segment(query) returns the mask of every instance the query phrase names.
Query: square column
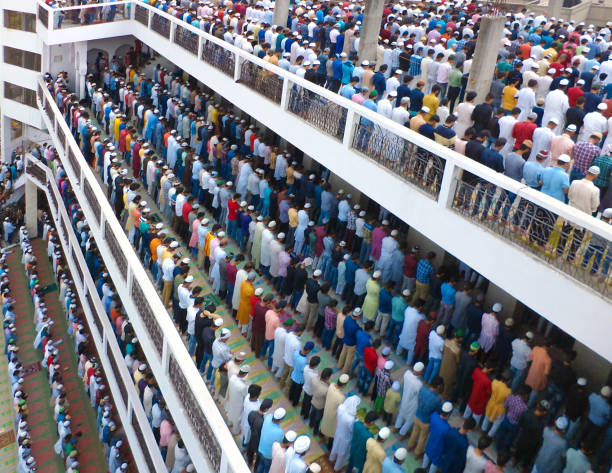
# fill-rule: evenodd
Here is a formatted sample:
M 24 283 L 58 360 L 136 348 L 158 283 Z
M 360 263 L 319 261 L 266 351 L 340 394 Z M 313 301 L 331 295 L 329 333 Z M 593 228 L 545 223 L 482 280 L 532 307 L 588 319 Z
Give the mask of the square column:
M 467 86 L 467 91 L 473 91 L 477 93 L 476 103 L 483 102 L 490 89 L 497 61 L 499 43 L 502 37 L 505 24 L 505 17 L 501 16 L 487 16 L 482 18 L 476 46 Z

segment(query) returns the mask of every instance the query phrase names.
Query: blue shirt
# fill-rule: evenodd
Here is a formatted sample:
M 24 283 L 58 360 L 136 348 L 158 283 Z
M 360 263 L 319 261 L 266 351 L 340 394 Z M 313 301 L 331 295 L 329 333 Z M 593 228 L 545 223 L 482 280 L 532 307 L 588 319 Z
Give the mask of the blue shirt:
M 355 93 L 355 90 L 353 86 L 349 84 L 346 84 L 341 88 L 340 95 L 350 100 Z
M 291 380 L 298 384 L 304 384 L 304 369 L 307 363 L 307 358 L 298 350 L 296 350 L 293 355 L 293 370 L 291 374 Z
M 345 266 L 345 283 L 348 284 L 354 284 L 355 282 L 355 274 L 358 267 L 356 263 L 350 259 L 346 261 Z
M 425 452 L 427 456 L 435 466 L 439 466 L 442 459 L 443 445 L 443 436 L 450 430 L 450 426 L 447 420 L 442 418 L 436 411 L 430 418 L 430 423 L 429 436 L 426 447 Z
M 382 467 L 382 473 L 403 473 L 404 471 L 402 465 L 396 463 L 392 457 L 388 457 L 383 460 Z
M 430 284 L 430 278 L 434 272 L 434 268 L 426 259 L 422 259 L 417 263 L 417 268 L 416 277 L 417 281 L 423 284 Z
M 569 180 L 569 175 L 560 167 L 555 166 L 553 167 L 549 167 L 543 170 L 541 174 L 541 179 L 543 183 L 541 190 L 544 193 L 564 203 L 566 194 L 563 190 L 569 188 L 570 183 Z
M 351 346 L 356 346 L 356 335 L 359 328 L 356 322 L 352 316 L 347 316 L 344 321 L 343 325 L 344 331 L 344 336 L 343 341 L 344 345 Z
M 542 172 L 544 168 L 539 162 L 535 161 L 527 161 L 523 167 L 523 177 L 527 185 L 533 188 L 540 188 L 540 181 Z
M 387 289 L 383 288 L 379 293 L 379 306 L 378 310 L 384 314 L 390 314 L 392 310 L 392 294 Z
M 422 422 L 428 424 L 430 421 L 431 415 L 435 412 L 439 412 L 441 408 L 441 401 L 439 395 L 437 394 L 427 386 L 422 386 L 418 393 L 418 405 L 416 413 L 416 417 Z
M 444 304 L 449 305 L 455 305 L 455 298 L 456 290 L 450 283 L 446 282 L 441 285 L 441 293 L 442 295 L 441 300 Z
M 258 451 L 265 459 L 272 459 L 272 446 L 274 442 L 281 442 L 284 436 L 283 430 L 281 426 L 273 422 L 273 414 L 268 414 L 265 418 L 261 430 Z
M 589 410 L 588 419 L 595 425 L 600 427 L 604 427 L 609 422 L 610 418 L 610 414 L 611 408 L 608 402 L 600 395 L 595 393 L 591 393 L 588 398 L 589 402 Z
M 371 336 L 366 331 L 359 329 L 356 334 L 356 351 L 363 356 L 364 348 L 371 345 Z M 346 318 L 345 323 L 346 325 Z M 345 335 L 346 337 L 346 330 Z

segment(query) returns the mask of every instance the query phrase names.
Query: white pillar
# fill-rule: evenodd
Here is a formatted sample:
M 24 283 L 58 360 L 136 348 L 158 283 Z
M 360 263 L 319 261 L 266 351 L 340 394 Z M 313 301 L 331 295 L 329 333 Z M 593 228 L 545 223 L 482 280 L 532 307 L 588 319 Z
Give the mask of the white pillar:
M 38 204 L 37 206 L 38 189 L 36 185 L 28 179 L 26 179 L 25 184 L 25 221 L 27 229 L 31 238 L 37 237 L 37 231 L 38 227 L 37 222 L 37 216 Z
M 384 4 L 384 0 L 368 0 L 365 5 L 362 29 L 361 27 L 358 55 L 360 61 L 367 60 L 371 61 L 376 59 L 376 51 L 378 44 L 378 40 L 380 32 L 380 27 L 383 15 Z
M 475 51 L 467 86 L 467 91 L 474 91 L 478 94 L 476 99 L 476 103 L 483 102 L 486 95 L 490 90 L 497 61 L 499 43 L 502 37 L 505 21 L 505 17 L 501 16 L 487 16 L 482 19 Z
M 75 69 L 77 81 L 77 93 L 81 99 L 85 98 L 86 92 L 87 57 L 87 41 L 83 41 L 74 43 L 74 49 Z
M 549 0 L 548 4 L 547 13 L 546 13 L 548 17 L 554 17 L 558 19 L 562 16 L 561 11 L 563 4 L 563 0 Z
M 286 27 L 288 19 L 289 6 L 290 0 L 276 0 L 274 6 L 274 10 L 273 25 L 279 26 Z

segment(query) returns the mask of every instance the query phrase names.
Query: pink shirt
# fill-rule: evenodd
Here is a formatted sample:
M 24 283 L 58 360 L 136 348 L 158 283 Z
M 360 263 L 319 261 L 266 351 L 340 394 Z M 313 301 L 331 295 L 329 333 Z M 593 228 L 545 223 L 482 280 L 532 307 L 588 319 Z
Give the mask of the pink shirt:
M 268 310 L 265 315 L 265 321 L 266 325 L 265 330 L 265 340 L 274 340 L 274 333 L 276 328 L 280 326 L 280 319 L 277 313 L 273 310 Z
M 274 442 L 272 448 L 272 462 L 268 473 L 285 473 L 285 451 L 278 442 Z
M 164 447 L 168 446 L 169 439 L 173 433 L 173 429 L 172 425 L 169 421 L 164 419 L 160 425 L 160 435 L 159 446 Z
M 362 104 L 364 103 L 365 99 L 365 98 L 362 94 L 356 93 L 351 98 L 351 100 L 361 105 Z
M 291 260 L 291 258 L 287 252 L 283 251 L 279 253 L 278 258 L 278 276 L 286 277 L 287 275 L 287 268 Z
M 201 223 L 199 219 L 197 218 L 193 221 L 192 226 L 192 232 L 191 237 L 189 243 L 189 247 L 192 248 L 196 248 L 198 243 L 198 229 Z

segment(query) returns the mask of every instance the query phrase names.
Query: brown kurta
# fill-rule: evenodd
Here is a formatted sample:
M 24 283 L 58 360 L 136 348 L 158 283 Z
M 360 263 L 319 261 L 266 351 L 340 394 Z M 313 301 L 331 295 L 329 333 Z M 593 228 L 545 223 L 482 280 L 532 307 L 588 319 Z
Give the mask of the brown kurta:
M 455 382 L 458 363 L 459 363 L 461 351 L 460 345 L 453 339 L 447 340 L 444 343 L 443 355 L 439 373 L 444 381 L 444 386 L 443 399 L 449 399 Z
M 364 465 L 363 473 L 382 473 L 382 463 L 386 456 L 386 454 L 380 442 L 373 438 L 369 438 L 366 443 L 366 450 L 367 452 L 366 461 Z
M 337 425 L 337 407 L 345 400 L 345 396 L 341 391 L 336 384 L 331 384 L 327 393 L 324 411 L 321 423 L 320 430 L 322 434 L 328 437 L 334 437 Z

